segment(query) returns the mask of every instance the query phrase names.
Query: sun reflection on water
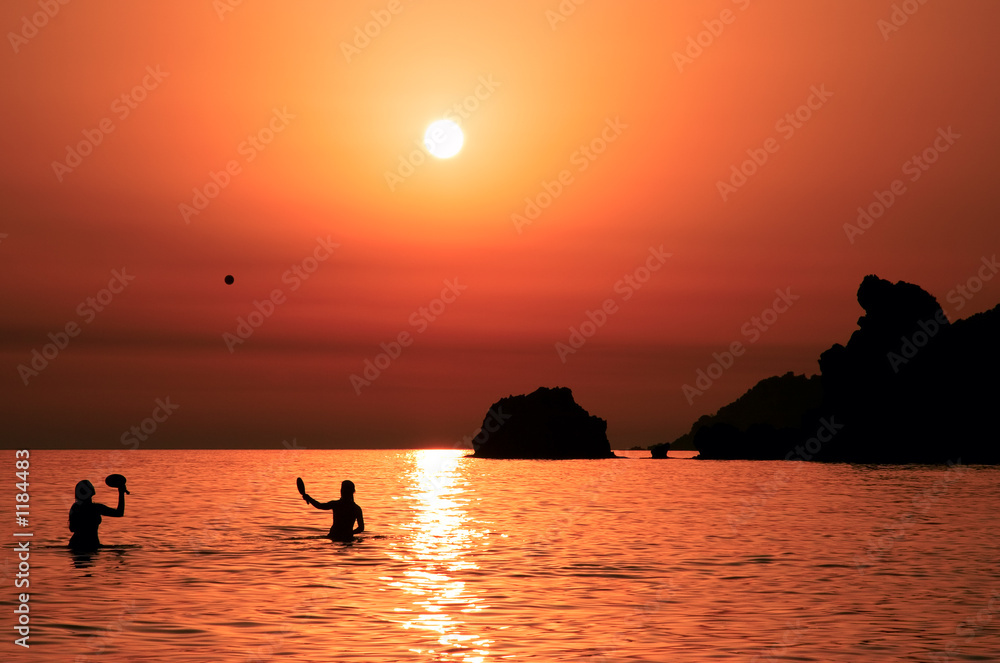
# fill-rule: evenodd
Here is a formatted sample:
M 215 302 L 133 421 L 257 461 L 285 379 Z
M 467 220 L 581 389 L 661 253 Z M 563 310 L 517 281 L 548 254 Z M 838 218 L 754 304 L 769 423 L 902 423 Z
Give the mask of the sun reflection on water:
M 489 608 L 480 599 L 467 593 L 465 582 L 455 577 L 456 573 L 480 568 L 463 554 L 480 545 L 485 535 L 468 528 L 466 524 L 469 518 L 464 506 L 468 502 L 466 484 L 457 471 L 462 452 L 450 450 L 417 450 L 409 453 L 412 469 L 408 475 L 413 491 L 403 499 L 413 500 L 413 521 L 403 526 L 411 532 L 406 548 L 396 548 L 389 554 L 408 565 L 401 578 L 397 578 L 388 584 L 412 596 L 412 601 L 395 610 L 401 618 L 399 622 L 402 627 L 437 632 L 437 648 L 412 651 L 428 654 L 438 661 L 461 661 L 465 663 L 483 663 L 488 659 L 490 639 L 472 632 L 473 626 L 461 617 Z

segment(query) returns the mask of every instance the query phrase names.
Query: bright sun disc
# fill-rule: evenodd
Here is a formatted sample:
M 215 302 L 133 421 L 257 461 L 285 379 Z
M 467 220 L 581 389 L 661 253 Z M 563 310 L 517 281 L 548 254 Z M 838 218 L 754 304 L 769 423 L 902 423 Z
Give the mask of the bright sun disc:
M 427 129 L 424 138 L 424 143 L 430 154 L 438 158 L 450 158 L 459 152 L 464 142 L 464 136 L 458 124 L 451 120 L 445 119 L 433 122 Z

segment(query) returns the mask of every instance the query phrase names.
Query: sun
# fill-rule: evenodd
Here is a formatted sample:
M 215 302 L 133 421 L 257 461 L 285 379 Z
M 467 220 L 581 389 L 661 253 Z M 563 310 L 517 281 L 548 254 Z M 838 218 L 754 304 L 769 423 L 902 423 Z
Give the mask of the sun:
M 451 119 L 442 119 L 429 124 L 424 136 L 424 143 L 430 154 L 438 158 L 444 159 L 452 157 L 458 153 L 463 146 L 464 136 L 458 124 Z

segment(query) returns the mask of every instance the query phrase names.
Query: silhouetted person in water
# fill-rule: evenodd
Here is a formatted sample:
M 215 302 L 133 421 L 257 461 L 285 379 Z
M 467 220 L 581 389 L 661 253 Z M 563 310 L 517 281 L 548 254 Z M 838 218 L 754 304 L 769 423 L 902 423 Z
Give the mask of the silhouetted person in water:
M 318 509 L 333 511 L 333 524 L 327 536 L 335 540 L 348 541 L 352 539 L 353 535 L 364 531 L 364 522 L 361 508 L 354 501 L 355 486 L 352 481 L 346 480 L 342 482 L 340 499 L 324 503 L 318 502 L 306 493 L 303 497 L 305 501 Z M 355 520 L 359 525 L 354 528 Z
M 97 493 L 92 483 L 88 480 L 83 480 L 77 483 L 75 490 L 76 500 L 69 512 L 69 529 L 73 534 L 68 545 L 75 551 L 83 552 L 97 550 L 101 545 L 98 535 L 98 529 L 102 521 L 102 516 L 117 517 L 123 517 L 125 506 L 124 500 L 125 486 L 118 487 L 119 492 L 117 509 L 113 509 L 101 503 L 94 503 L 91 498 Z

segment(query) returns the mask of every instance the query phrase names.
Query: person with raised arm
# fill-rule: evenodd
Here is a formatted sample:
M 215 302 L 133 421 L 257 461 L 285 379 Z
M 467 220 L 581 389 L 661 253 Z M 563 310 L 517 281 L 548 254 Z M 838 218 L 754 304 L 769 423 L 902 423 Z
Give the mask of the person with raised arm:
M 341 483 L 341 499 L 323 503 L 319 502 L 306 493 L 302 481 L 298 479 L 299 492 L 307 503 L 318 509 L 333 511 L 333 523 L 327 536 L 338 541 L 349 541 L 353 539 L 353 535 L 364 531 L 364 522 L 362 510 L 359 505 L 354 502 L 355 485 L 352 481 L 346 480 Z M 357 527 L 353 526 L 357 521 Z
M 127 491 L 123 482 L 118 487 L 118 506 L 113 509 L 107 505 L 93 502 L 93 497 L 96 493 L 94 486 L 89 480 L 82 480 L 76 484 L 75 491 L 76 500 L 69 512 L 69 529 L 73 534 L 68 545 L 75 551 L 83 552 L 96 550 L 102 545 L 99 539 L 98 530 L 103 516 L 114 517 L 123 517 L 125 509 L 125 495 Z

